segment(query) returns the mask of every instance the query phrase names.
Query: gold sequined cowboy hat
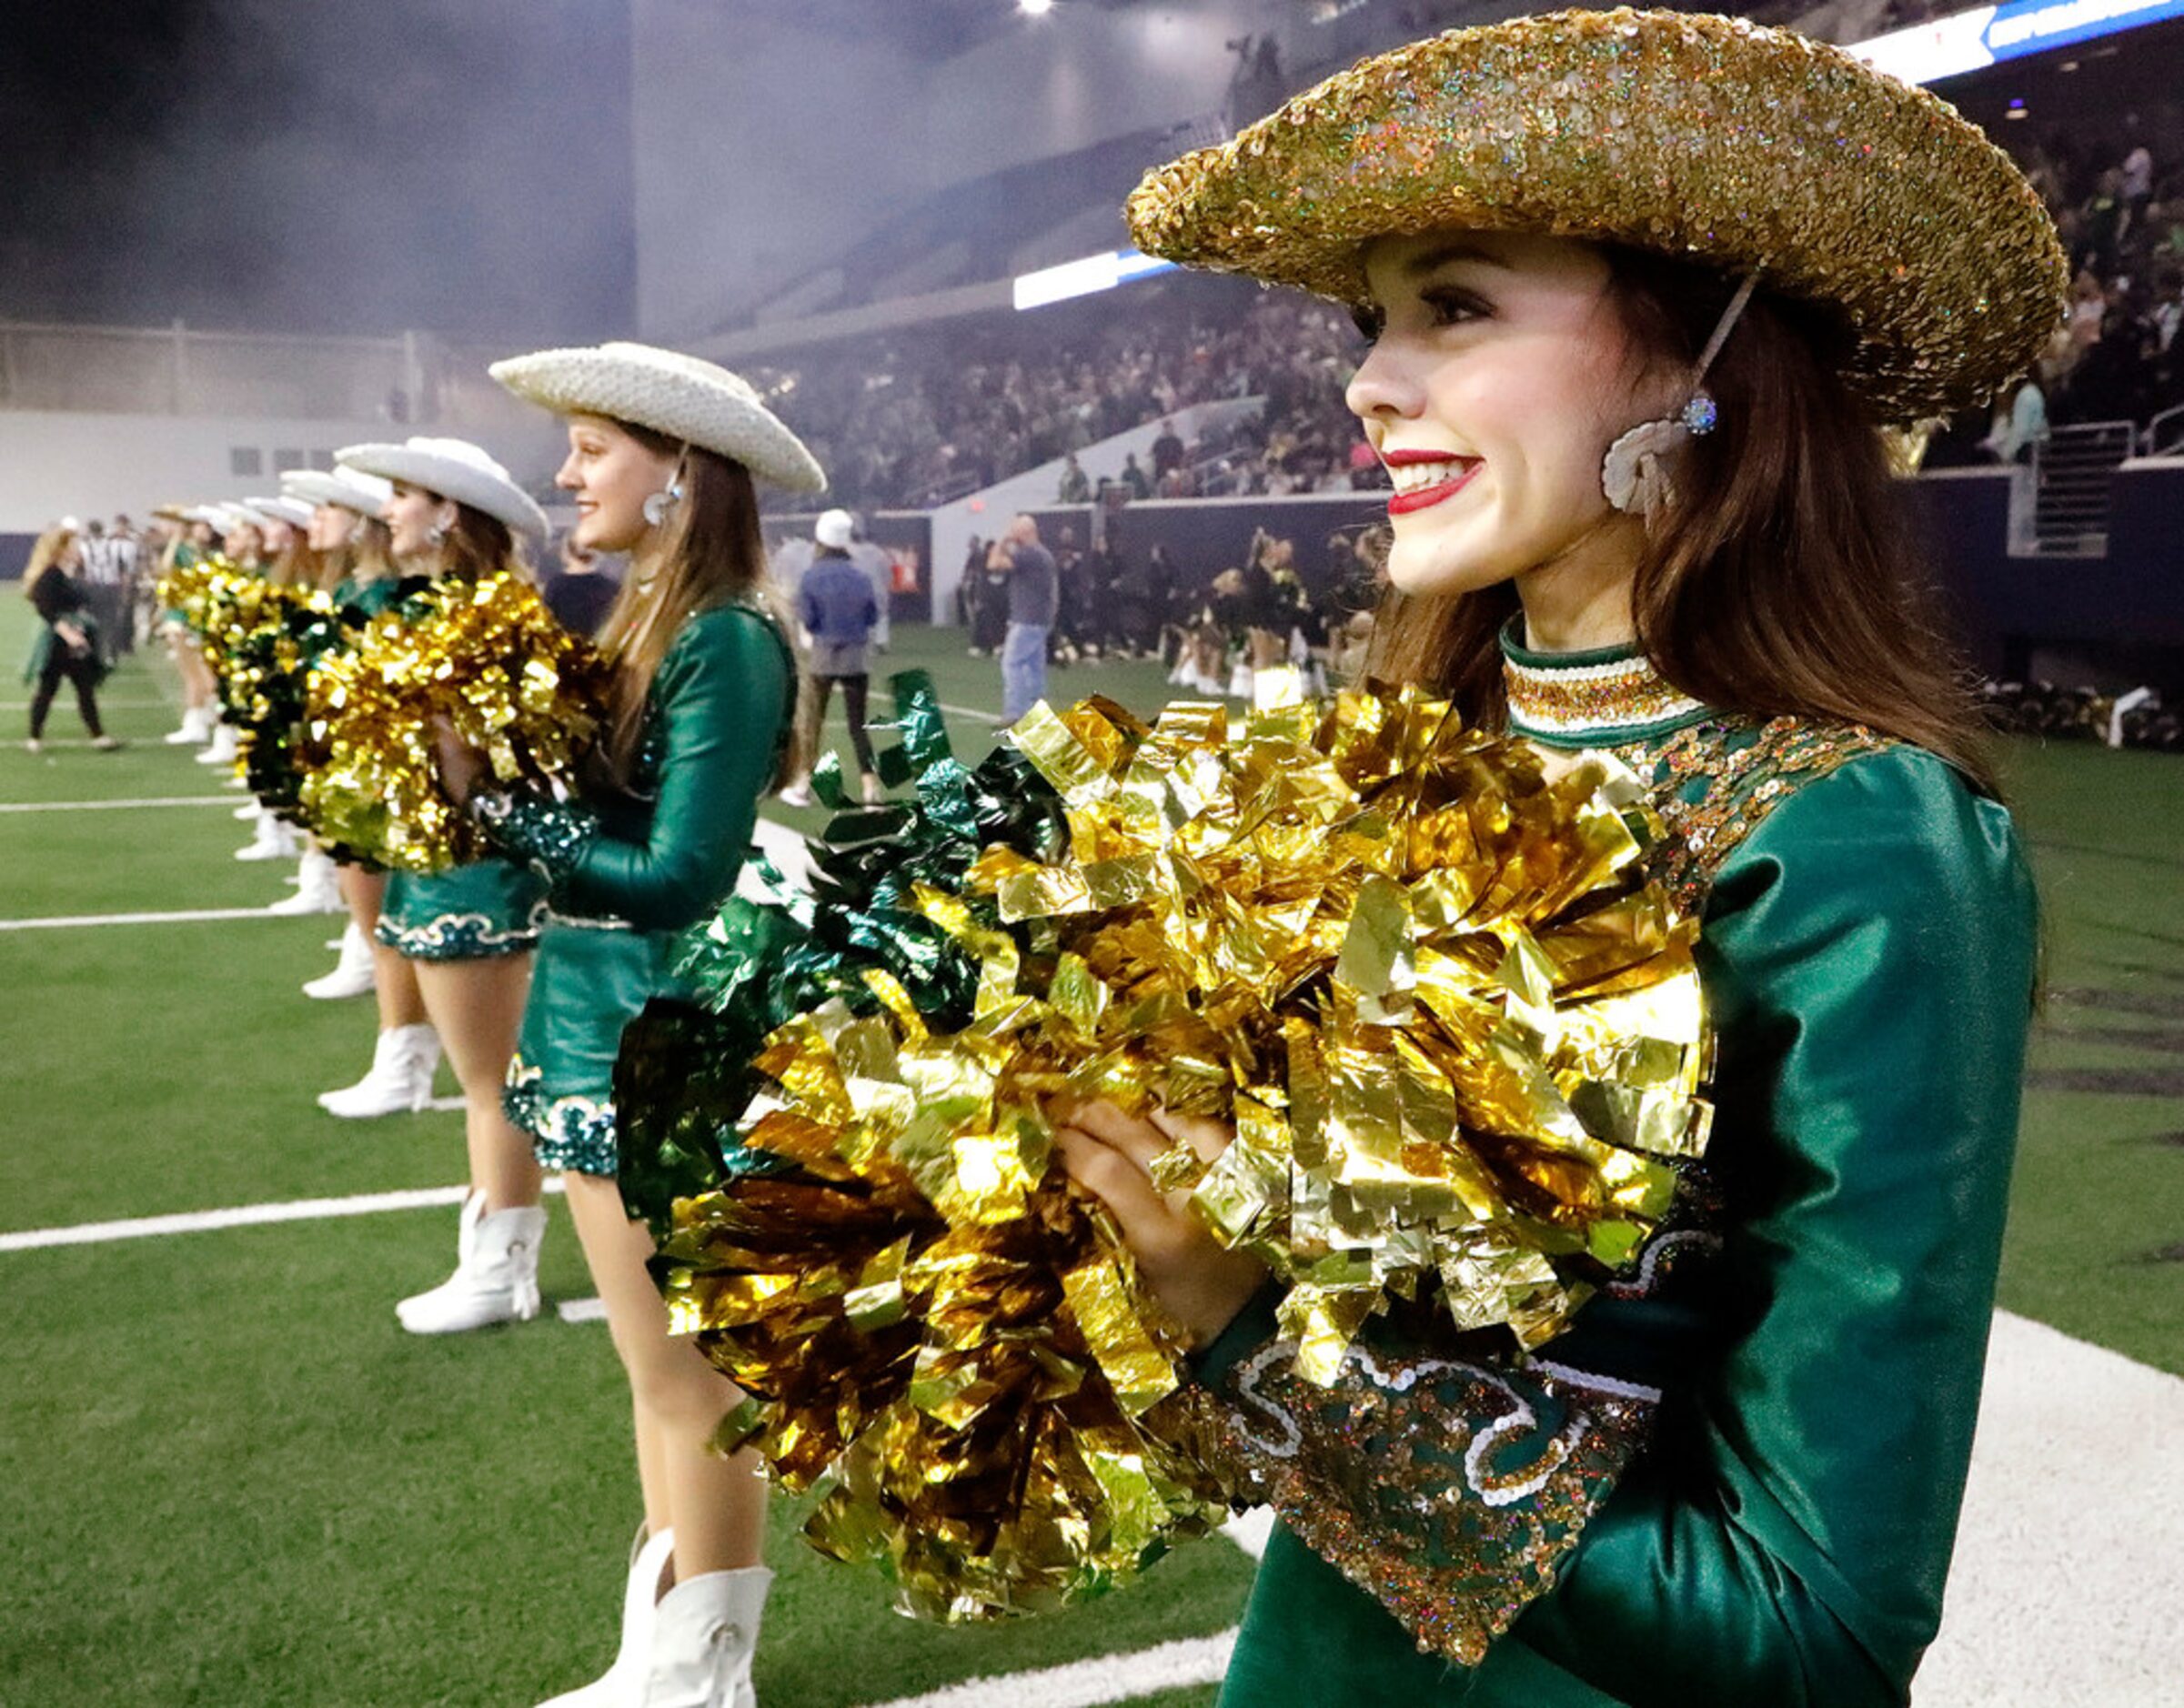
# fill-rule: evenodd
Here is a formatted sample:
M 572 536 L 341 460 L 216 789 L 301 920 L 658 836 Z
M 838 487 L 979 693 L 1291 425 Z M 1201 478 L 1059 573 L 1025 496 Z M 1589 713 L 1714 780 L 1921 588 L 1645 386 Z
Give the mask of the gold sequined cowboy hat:
M 1839 313 L 1854 340 L 1843 377 L 1877 425 L 1902 425 L 1980 403 L 2028 366 L 2063 319 L 2068 275 L 2050 217 L 2020 171 L 1979 130 L 1934 95 L 1879 73 L 1840 48 L 1727 16 L 1623 9 L 1546 14 L 1445 34 L 1360 62 L 1218 146 L 1193 153 L 1146 176 L 1126 210 L 1139 248 L 1188 266 L 1231 271 L 1364 306 L 1363 247 L 1374 238 L 1458 226 L 1585 237 L 1684 256 Z

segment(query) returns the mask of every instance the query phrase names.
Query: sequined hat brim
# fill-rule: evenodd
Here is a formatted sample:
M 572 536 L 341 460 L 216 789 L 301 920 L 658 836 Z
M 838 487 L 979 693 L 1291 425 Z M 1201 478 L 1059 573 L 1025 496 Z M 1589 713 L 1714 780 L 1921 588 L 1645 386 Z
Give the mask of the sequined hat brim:
M 1126 210 L 1136 245 L 1147 254 L 1365 304 L 1363 249 L 1374 238 L 1448 228 L 1518 230 L 1615 242 L 1696 260 L 1738 276 L 1758 268 L 1766 289 L 1836 309 L 1854 341 L 1844 377 L 1877 423 L 1901 425 L 1981 403 L 2031 364 L 2064 317 L 2068 275 L 2052 221 L 2030 185 L 2000 149 L 1938 97 L 1883 75 L 1838 48 L 1740 18 L 1630 10 L 1552 13 L 1444 34 L 1359 63 L 1221 145 L 1150 172 Z

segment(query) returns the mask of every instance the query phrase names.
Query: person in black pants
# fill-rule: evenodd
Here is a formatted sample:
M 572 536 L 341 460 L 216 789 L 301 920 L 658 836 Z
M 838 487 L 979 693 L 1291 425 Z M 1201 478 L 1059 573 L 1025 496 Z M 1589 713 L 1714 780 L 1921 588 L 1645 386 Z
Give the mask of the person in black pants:
M 34 548 L 25 574 L 25 592 L 45 625 L 35 642 L 24 679 L 36 683 L 29 709 L 28 751 L 41 752 L 45 718 L 63 679 L 75 685 L 79 712 L 96 749 L 113 749 L 119 744 L 103 730 L 95 691 L 103 673 L 96 638 L 97 629 L 87 615 L 88 598 L 71 570 L 81 559 L 81 546 L 72 530 L 56 527 L 43 535 Z

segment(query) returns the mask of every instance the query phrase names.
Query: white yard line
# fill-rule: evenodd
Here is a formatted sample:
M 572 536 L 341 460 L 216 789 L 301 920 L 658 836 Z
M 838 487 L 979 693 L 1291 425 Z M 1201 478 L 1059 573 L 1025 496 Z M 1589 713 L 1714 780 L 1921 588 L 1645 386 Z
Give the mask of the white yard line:
M 163 699 L 118 701 L 102 698 L 99 703 L 100 711 L 120 710 L 159 709 L 170 703 Z M 25 700 L 0 701 L 0 711 L 28 711 L 31 702 Z M 56 711 L 65 704 L 73 704 L 55 698 L 55 707 Z
M 0 919 L 0 931 L 110 926 L 208 922 L 249 919 L 273 919 L 301 917 L 322 918 L 327 916 L 275 915 L 262 906 L 251 908 L 197 909 L 166 912 L 141 912 L 105 915 L 38 917 L 9 919 Z
M 376 1213 L 460 1204 L 466 1189 L 458 1186 L 409 1190 L 347 1197 L 287 1201 L 139 1219 L 78 1224 L 0 1234 L 0 1253 L 290 1222 L 345 1218 Z M 562 1190 L 559 1179 L 548 1181 L 546 1191 Z
M 127 799 L 73 801 L 0 803 L 0 814 L 113 810 L 219 806 L 234 807 L 236 803 L 231 794 L 206 796 Z
M 968 708 L 943 702 L 940 706 L 942 711 L 996 727 L 1003 726 L 1008 721 L 1001 716 L 977 708 Z
M 878 1704 L 878 1708 L 1096 1708 L 1167 1691 L 1218 1682 L 1225 1672 L 1237 1633 L 1232 1629 L 1210 1637 L 1174 1641 L 1132 1653 L 1104 1656 L 1046 1669 L 971 1680 L 922 1694 Z

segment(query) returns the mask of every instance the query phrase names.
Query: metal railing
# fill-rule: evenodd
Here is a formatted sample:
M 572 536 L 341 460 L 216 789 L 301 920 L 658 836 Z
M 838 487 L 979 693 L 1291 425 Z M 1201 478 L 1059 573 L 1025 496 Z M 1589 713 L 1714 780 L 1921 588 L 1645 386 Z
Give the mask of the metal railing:
M 0 322 L 0 409 L 423 422 L 437 418 L 436 377 L 442 361 L 433 340 L 417 333 L 383 338 L 201 331 L 178 323 L 161 328 Z
M 2113 474 L 2138 449 L 2138 428 L 2130 421 L 2110 421 L 2057 427 L 2034 447 L 2031 462 L 2032 517 L 2030 546 L 2037 555 L 2099 557 L 2106 553 Z
M 2153 416 L 2143 434 L 2140 454 L 2147 457 L 2184 456 L 2184 403 Z

